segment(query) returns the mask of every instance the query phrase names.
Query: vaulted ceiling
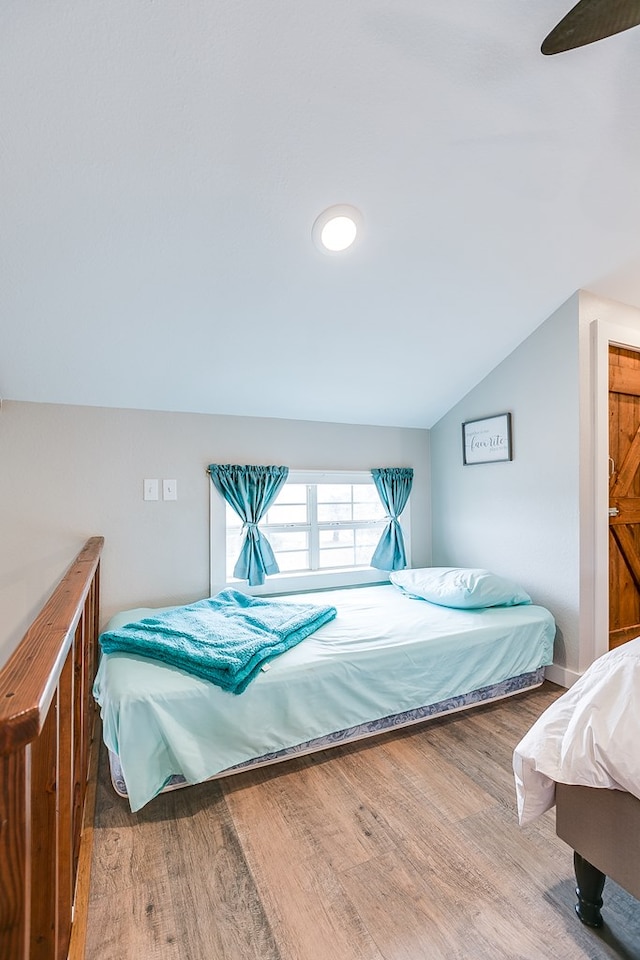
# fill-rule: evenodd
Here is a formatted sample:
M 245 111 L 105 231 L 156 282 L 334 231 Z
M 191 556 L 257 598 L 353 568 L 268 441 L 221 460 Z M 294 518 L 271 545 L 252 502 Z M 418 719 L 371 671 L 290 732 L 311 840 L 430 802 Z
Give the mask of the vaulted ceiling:
M 322 0 L 34 0 L 2 0 L 0 12 L 0 396 L 23 400 L 429 427 L 579 287 L 640 307 L 640 28 L 555 57 L 542 57 L 539 43 L 572 4 L 563 0 Z M 355 245 L 342 256 L 321 254 L 310 239 L 313 221 L 328 205 L 355 205 L 364 218 Z

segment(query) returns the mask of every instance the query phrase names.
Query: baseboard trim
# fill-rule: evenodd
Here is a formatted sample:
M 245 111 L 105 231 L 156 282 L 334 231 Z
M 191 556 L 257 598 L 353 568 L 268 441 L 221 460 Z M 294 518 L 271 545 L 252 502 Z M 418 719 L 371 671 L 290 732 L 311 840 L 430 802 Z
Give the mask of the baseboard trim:
M 567 668 L 554 663 L 545 668 L 545 679 L 564 687 L 569 688 L 580 678 L 580 674 Z

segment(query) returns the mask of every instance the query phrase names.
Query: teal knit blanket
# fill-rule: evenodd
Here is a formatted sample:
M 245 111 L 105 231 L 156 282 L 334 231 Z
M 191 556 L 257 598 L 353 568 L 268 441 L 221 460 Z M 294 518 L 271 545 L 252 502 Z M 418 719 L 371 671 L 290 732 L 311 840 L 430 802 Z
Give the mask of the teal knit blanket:
M 300 603 L 287 603 L 276 600 L 249 596 L 228 588 L 215 596 L 192 604 L 171 609 L 101 634 L 99 641 L 104 653 L 122 652 L 157 659 L 209 681 L 234 694 L 240 694 L 257 675 L 265 663 L 294 646 L 337 615 L 335 607 Z

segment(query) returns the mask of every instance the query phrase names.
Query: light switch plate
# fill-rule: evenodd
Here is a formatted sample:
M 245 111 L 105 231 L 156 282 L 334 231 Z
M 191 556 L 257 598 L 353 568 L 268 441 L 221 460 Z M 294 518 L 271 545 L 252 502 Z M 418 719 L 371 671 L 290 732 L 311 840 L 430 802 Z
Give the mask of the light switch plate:
M 177 500 L 177 481 L 174 479 L 163 479 L 163 500 Z
M 159 483 L 158 479 L 143 479 L 143 499 L 146 501 L 155 500 L 159 500 Z

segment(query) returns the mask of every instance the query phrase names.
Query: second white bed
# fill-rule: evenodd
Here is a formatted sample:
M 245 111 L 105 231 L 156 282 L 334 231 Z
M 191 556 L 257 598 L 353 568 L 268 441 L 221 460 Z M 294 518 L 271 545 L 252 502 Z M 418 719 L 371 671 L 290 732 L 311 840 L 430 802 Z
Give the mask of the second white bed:
M 513 762 L 520 824 L 528 824 L 554 805 L 556 784 L 561 783 L 569 785 L 628 791 L 640 799 L 640 763 L 637 758 L 640 735 L 640 637 L 603 655 L 592 663 L 579 680 L 544 712 L 515 748 Z

